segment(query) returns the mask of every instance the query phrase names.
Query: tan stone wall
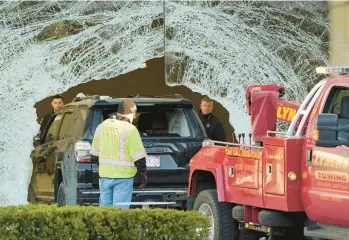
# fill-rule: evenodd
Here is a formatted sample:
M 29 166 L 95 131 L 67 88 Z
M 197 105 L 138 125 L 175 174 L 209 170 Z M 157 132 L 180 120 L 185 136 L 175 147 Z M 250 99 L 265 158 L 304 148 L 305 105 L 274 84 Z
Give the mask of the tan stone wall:
M 183 86 L 175 87 L 170 87 L 165 84 L 164 79 L 165 73 L 164 58 L 149 60 L 146 68 L 137 70 L 124 75 L 119 76 L 113 79 L 107 80 L 90 81 L 89 83 L 82 84 L 70 89 L 66 92 L 62 94 L 66 103 L 71 101 L 80 91 L 86 95 L 105 95 L 115 97 L 124 97 L 130 94 L 134 94 L 139 93 L 145 95 L 168 95 L 177 93 L 182 95 L 182 96 L 191 100 L 194 104 L 196 110 L 199 110 L 199 106 L 201 97 L 201 94 L 193 92 L 189 89 Z M 229 122 L 229 112 L 220 104 L 216 102 L 214 104 L 214 113 L 222 122 L 226 133 L 227 139 L 231 140 L 232 132 L 232 128 Z M 35 105 L 37 109 L 38 120 L 40 119 L 51 110 L 50 105 L 50 99 L 46 98 Z
M 330 32 L 330 57 L 331 63 L 337 66 L 345 65 L 349 65 L 349 1 L 329 1 L 329 10 Z

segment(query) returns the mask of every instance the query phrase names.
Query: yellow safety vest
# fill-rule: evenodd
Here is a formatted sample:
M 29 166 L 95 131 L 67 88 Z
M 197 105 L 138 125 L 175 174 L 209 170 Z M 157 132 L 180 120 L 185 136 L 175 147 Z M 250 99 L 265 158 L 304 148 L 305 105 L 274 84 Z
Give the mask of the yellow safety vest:
M 135 126 L 127 122 L 114 119 L 107 119 L 97 126 L 90 151 L 91 154 L 99 157 L 99 174 L 101 178 L 130 178 L 135 176 L 137 172 L 134 162 L 147 156 L 139 132 Z

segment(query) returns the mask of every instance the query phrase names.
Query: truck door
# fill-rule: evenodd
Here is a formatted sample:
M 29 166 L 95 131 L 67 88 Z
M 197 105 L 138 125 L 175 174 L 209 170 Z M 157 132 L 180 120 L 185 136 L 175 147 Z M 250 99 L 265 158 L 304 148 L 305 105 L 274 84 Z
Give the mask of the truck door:
M 56 142 L 58 131 L 61 123 L 62 117 L 61 113 L 55 116 L 53 121 L 48 128 L 42 140 L 42 144 L 36 147 L 34 156 L 33 157 L 33 176 L 34 186 L 37 198 L 40 201 L 53 201 L 52 177 L 51 179 L 52 171 L 50 162 L 55 161 L 54 153 L 57 147 Z
M 313 138 L 316 128 L 316 120 L 308 127 L 307 136 L 303 153 L 302 170 L 302 199 L 306 213 L 310 220 L 323 223 L 334 224 L 345 226 L 349 226 L 349 146 L 325 147 L 314 146 L 315 142 Z M 314 108 L 313 115 L 313 119 L 316 119 L 316 115 L 320 113 L 333 113 L 338 114 L 339 120 L 339 125 L 349 125 L 349 88 L 344 86 L 332 86 L 326 97 L 326 101 L 319 105 L 319 109 Z M 339 133 L 338 138 L 344 138 L 349 139 L 348 133 Z
M 47 159 L 46 166 L 47 171 L 45 172 L 48 174 L 49 180 L 50 197 L 52 197 L 51 201 L 52 200 L 54 199 L 56 200 L 58 190 L 60 182 L 60 174 L 58 171 L 56 174 L 57 168 L 61 168 L 61 161 L 62 163 L 64 157 L 64 153 L 69 143 L 69 139 L 67 139 L 67 130 L 71 120 L 72 112 L 70 111 L 66 111 L 63 116 L 62 119 L 58 132 L 57 139 L 54 145 L 55 145 L 55 149 L 50 157 Z

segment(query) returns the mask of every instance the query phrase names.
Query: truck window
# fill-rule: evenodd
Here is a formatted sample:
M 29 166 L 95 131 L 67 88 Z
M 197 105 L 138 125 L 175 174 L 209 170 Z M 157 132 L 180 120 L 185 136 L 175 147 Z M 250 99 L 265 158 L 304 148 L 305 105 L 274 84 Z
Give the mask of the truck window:
M 60 126 L 61 118 L 62 118 L 62 114 L 57 114 L 53 121 L 49 127 L 49 128 L 45 137 L 44 142 L 45 143 L 52 141 L 56 138 L 59 126 Z
M 330 92 L 330 94 L 329 94 L 323 110 L 323 113 L 332 113 L 340 115 L 341 113 L 341 104 L 343 97 L 345 97 L 349 96 L 349 88 L 343 87 L 333 87 Z
M 134 123 L 138 129 L 142 137 L 193 137 L 192 131 L 190 130 L 189 125 L 188 119 L 189 109 L 182 108 L 178 107 L 167 107 L 155 106 L 149 107 L 139 106 L 137 110 L 137 117 Z M 110 115 L 112 113 L 117 111 L 117 109 L 109 109 L 103 111 L 103 120 L 107 119 Z
M 333 109 L 333 113 L 339 114 L 340 116 L 341 112 L 341 102 L 343 98 L 344 97 L 349 96 L 349 90 L 347 89 L 343 90 L 341 90 L 338 95 L 335 101 L 334 107 Z
M 67 112 L 66 114 L 65 112 L 62 122 L 58 135 L 58 139 L 63 139 L 67 130 L 68 126 L 69 125 L 72 113 L 71 112 Z
M 349 124 L 349 88 L 345 87 L 341 87 L 337 86 L 332 88 L 329 95 L 327 100 L 326 101 L 325 106 L 323 110 L 323 113 L 330 113 L 337 114 L 338 116 L 338 125 L 341 126 L 348 126 Z M 348 133 L 344 132 L 339 132 L 338 135 L 338 139 L 341 140 L 348 140 Z
M 191 135 L 188 124 L 185 114 L 184 110 L 180 108 L 166 108 L 162 109 L 145 109 L 142 111 L 138 112 L 138 130 L 145 136 L 149 135 L 152 136 L 158 136 L 181 137 L 190 137 Z

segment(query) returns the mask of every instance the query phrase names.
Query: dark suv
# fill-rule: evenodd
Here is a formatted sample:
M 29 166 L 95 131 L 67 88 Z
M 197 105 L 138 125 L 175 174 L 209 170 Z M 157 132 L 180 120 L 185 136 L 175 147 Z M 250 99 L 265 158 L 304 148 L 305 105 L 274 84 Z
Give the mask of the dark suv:
M 29 202 L 55 202 L 61 205 L 99 205 L 99 178 L 97 165 L 91 163 L 89 151 L 96 127 L 112 113 L 117 111 L 118 105 L 124 98 L 113 99 L 109 97 L 89 96 L 88 97 L 76 98 L 70 103 L 62 107 L 51 119 L 49 126 L 41 136 L 34 139 L 35 150 L 30 154 L 33 161 L 33 173 L 28 195 Z M 137 187 L 139 183 L 139 176 L 136 174 L 132 202 L 177 202 L 170 206 L 186 208 L 188 179 L 189 173 L 189 161 L 199 150 L 206 135 L 202 125 L 189 100 L 177 95 L 174 97 L 132 97 L 137 106 L 137 118 L 134 123 L 140 132 L 144 146 L 148 154 L 147 161 L 148 183 L 146 187 L 140 191 Z

